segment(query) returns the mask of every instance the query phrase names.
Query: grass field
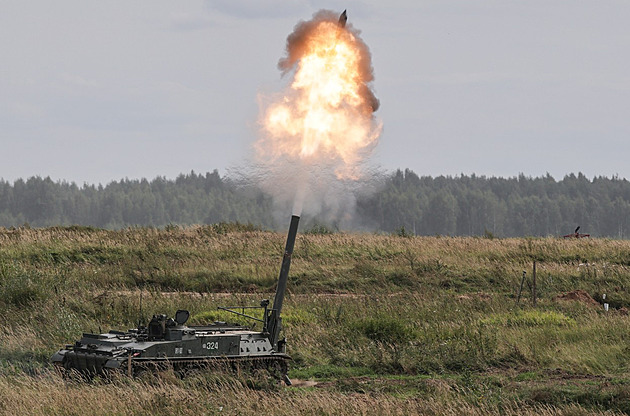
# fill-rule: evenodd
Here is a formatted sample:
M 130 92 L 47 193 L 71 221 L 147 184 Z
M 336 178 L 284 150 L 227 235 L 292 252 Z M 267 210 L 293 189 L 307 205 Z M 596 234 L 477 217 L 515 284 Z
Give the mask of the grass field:
M 7 414 L 398 414 L 539 415 L 623 414 L 630 412 L 629 326 L 630 288 L 630 242 L 614 240 L 510 239 L 464 238 L 301 232 L 296 241 L 283 320 L 292 362 L 289 376 L 299 382 L 292 388 L 221 374 L 202 374 L 180 380 L 167 372 L 140 380 L 120 379 L 87 383 L 65 380 L 49 368 L 48 360 L 54 351 L 86 333 L 136 327 L 142 292 L 144 319 L 155 313 L 173 314 L 178 308 L 190 309 L 192 323 L 230 319 L 215 308 L 222 305 L 254 304 L 273 295 L 286 235 L 233 224 L 158 230 L 141 228 L 111 231 L 82 227 L 0 230 L 0 370 L 0 412 Z M 537 272 L 537 305 L 533 307 L 530 288 L 534 260 Z M 520 303 L 516 301 L 523 271 L 528 277 Z M 611 308 L 606 313 L 601 304 L 604 293 Z

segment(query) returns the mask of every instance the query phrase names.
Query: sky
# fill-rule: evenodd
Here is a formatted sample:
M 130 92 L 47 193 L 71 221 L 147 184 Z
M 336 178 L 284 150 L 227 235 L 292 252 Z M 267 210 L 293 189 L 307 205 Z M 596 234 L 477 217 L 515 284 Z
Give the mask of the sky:
M 318 9 L 348 10 L 348 17 L 371 50 L 375 76 L 373 88 L 382 105 L 376 113 L 384 129 L 370 162 L 386 171 L 408 168 L 421 175 L 540 176 L 548 173 L 559 180 L 569 173 L 630 178 L 630 30 L 630 3 L 626 0 L 583 1 L 579 0 L 402 0 L 378 1 L 244 0 L 190 1 L 0 0 L 0 178 L 9 181 L 36 175 L 79 183 L 106 184 L 113 180 L 163 177 L 173 178 L 181 173 L 218 171 L 223 176 L 249 165 L 258 134 L 259 97 L 280 91 L 287 83 L 276 66 L 285 53 L 286 38 L 300 20 L 309 20 Z

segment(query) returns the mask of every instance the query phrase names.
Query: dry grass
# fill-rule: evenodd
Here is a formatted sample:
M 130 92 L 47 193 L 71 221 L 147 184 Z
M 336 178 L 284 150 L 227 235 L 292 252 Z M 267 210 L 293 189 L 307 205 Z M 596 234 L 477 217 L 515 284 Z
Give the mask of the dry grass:
M 295 281 L 291 288 L 294 292 L 366 292 L 375 282 L 389 290 L 425 284 L 439 284 L 465 291 L 476 288 L 509 291 L 514 291 L 523 270 L 531 272 L 532 260 L 538 259 L 543 291 L 574 287 L 578 280 L 588 279 L 589 286 L 598 290 L 630 276 L 630 243 L 626 241 L 589 239 L 569 240 L 547 238 L 537 239 L 488 239 L 469 237 L 405 237 L 365 234 L 306 234 L 298 236 L 292 271 Z M 3 259 L 12 258 L 26 269 L 34 267 L 49 274 L 62 273 L 65 278 L 88 280 L 100 287 L 136 287 L 140 282 L 166 290 L 219 291 L 225 290 L 266 291 L 273 286 L 284 239 L 281 233 L 254 231 L 218 233 L 213 227 L 193 227 L 164 230 L 139 228 L 116 231 L 56 227 L 45 229 L 30 229 L 0 230 L 0 253 Z
M 515 402 L 498 405 L 481 401 L 473 403 L 462 398 L 440 396 L 436 398 L 406 397 L 376 393 L 365 394 L 330 391 L 314 388 L 287 388 L 276 391 L 258 391 L 249 389 L 235 382 L 205 384 L 203 379 L 183 381 L 171 380 L 154 380 L 149 383 L 126 380 L 111 383 L 81 384 L 64 381 L 52 373 L 37 377 L 12 376 L 0 378 L 0 410 L 1 414 L 40 415 L 146 415 L 197 415 L 201 414 L 242 415 L 264 414 L 275 415 L 442 415 L 541 415 L 545 416 L 568 415 L 612 415 L 621 413 L 586 410 L 578 405 L 568 405 L 556 407 Z M 189 387 L 197 382 L 196 388 Z
M 572 415 L 599 414 L 607 409 L 630 412 L 630 359 L 627 330 L 630 320 L 621 307 L 630 306 L 630 242 L 613 240 L 503 239 L 432 237 L 407 237 L 365 234 L 299 234 L 294 253 L 284 319 L 294 377 L 321 381 L 317 387 L 256 390 L 245 388 L 241 382 L 210 379 L 175 380 L 170 377 L 144 382 L 123 379 L 110 383 L 79 384 L 62 380 L 47 371 L 48 357 L 62 345 L 79 337 L 81 332 L 125 328 L 136 325 L 142 287 L 144 316 L 187 308 L 194 319 L 227 319 L 215 310 L 217 305 L 254 304 L 273 293 L 285 237 L 282 233 L 214 227 L 170 228 L 166 230 L 139 228 L 111 231 L 77 227 L 60 228 L 0 230 L 0 315 L 5 318 L 0 343 L 0 411 L 9 414 L 429 414 L 509 415 L 514 414 Z M 539 307 L 530 306 L 528 292 L 518 306 L 514 300 L 523 269 L 530 277 L 533 260 L 537 260 Z M 552 300 L 558 294 L 581 288 L 597 299 L 605 292 L 612 308 L 607 314 L 600 306 Z

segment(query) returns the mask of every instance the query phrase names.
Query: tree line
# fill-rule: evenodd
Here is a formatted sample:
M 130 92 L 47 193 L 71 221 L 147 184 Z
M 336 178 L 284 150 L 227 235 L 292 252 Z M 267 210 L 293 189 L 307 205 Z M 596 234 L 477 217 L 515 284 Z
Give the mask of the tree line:
M 457 235 L 464 236 L 479 235 L 503 237 L 532 236 L 558 236 L 572 233 L 577 226 L 581 227 L 580 231 L 599 237 L 630 238 L 630 183 L 627 179 L 599 177 L 590 180 L 582 174 L 571 174 L 558 181 L 549 175 L 534 178 L 521 175 L 511 178 L 460 175 L 453 177 L 420 177 L 410 170 L 398 170 L 389 177 L 381 191 L 365 199 L 358 204 L 362 216 L 370 218 L 380 230 L 391 232 L 396 230 L 423 235 Z
M 589 179 L 581 173 L 568 175 L 557 181 L 552 176 L 502 178 L 471 175 L 422 177 L 407 169 L 385 175 L 372 194 L 358 197 L 354 223 L 362 229 L 391 233 L 430 235 L 494 236 L 498 237 L 563 235 L 571 233 L 579 224 L 582 231 L 597 237 L 630 238 L 630 183 L 627 179 L 600 177 Z M 16 180 L 12 184 L 0 179 L 0 227 L 28 225 L 39 227 L 57 225 L 85 225 L 111 229 L 137 225 L 161 227 L 171 224 L 209 224 L 223 222 L 249 223 L 265 228 L 275 228 L 272 198 L 253 187 L 245 188 L 215 172 L 200 174 L 193 172 L 170 179 L 163 178 L 114 181 L 106 185 L 83 185 L 37 177 Z
M 83 225 L 114 229 L 130 226 L 152 226 L 159 227 L 171 224 L 210 224 L 222 222 L 237 222 L 271 226 L 271 198 L 255 190 L 245 192 L 215 172 L 203 174 L 181 174 L 174 180 L 158 177 L 150 181 L 146 179 L 113 181 L 105 186 L 85 185 L 81 187 L 64 181 L 56 182 L 48 178 L 32 177 L 27 180 L 18 179 L 12 185 L 6 181 L 0 181 L 0 226 L 8 227 L 26 224 L 37 227 L 60 225 Z

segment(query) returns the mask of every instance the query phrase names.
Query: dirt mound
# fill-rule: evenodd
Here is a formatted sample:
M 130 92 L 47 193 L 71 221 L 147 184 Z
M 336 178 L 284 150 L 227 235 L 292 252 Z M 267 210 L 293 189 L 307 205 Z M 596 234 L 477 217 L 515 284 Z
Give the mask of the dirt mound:
M 594 306 L 601 306 L 598 302 L 593 299 L 589 293 L 585 291 L 580 289 L 581 290 L 576 290 L 561 294 L 553 298 L 554 301 L 576 301 L 581 302 L 587 305 Z

